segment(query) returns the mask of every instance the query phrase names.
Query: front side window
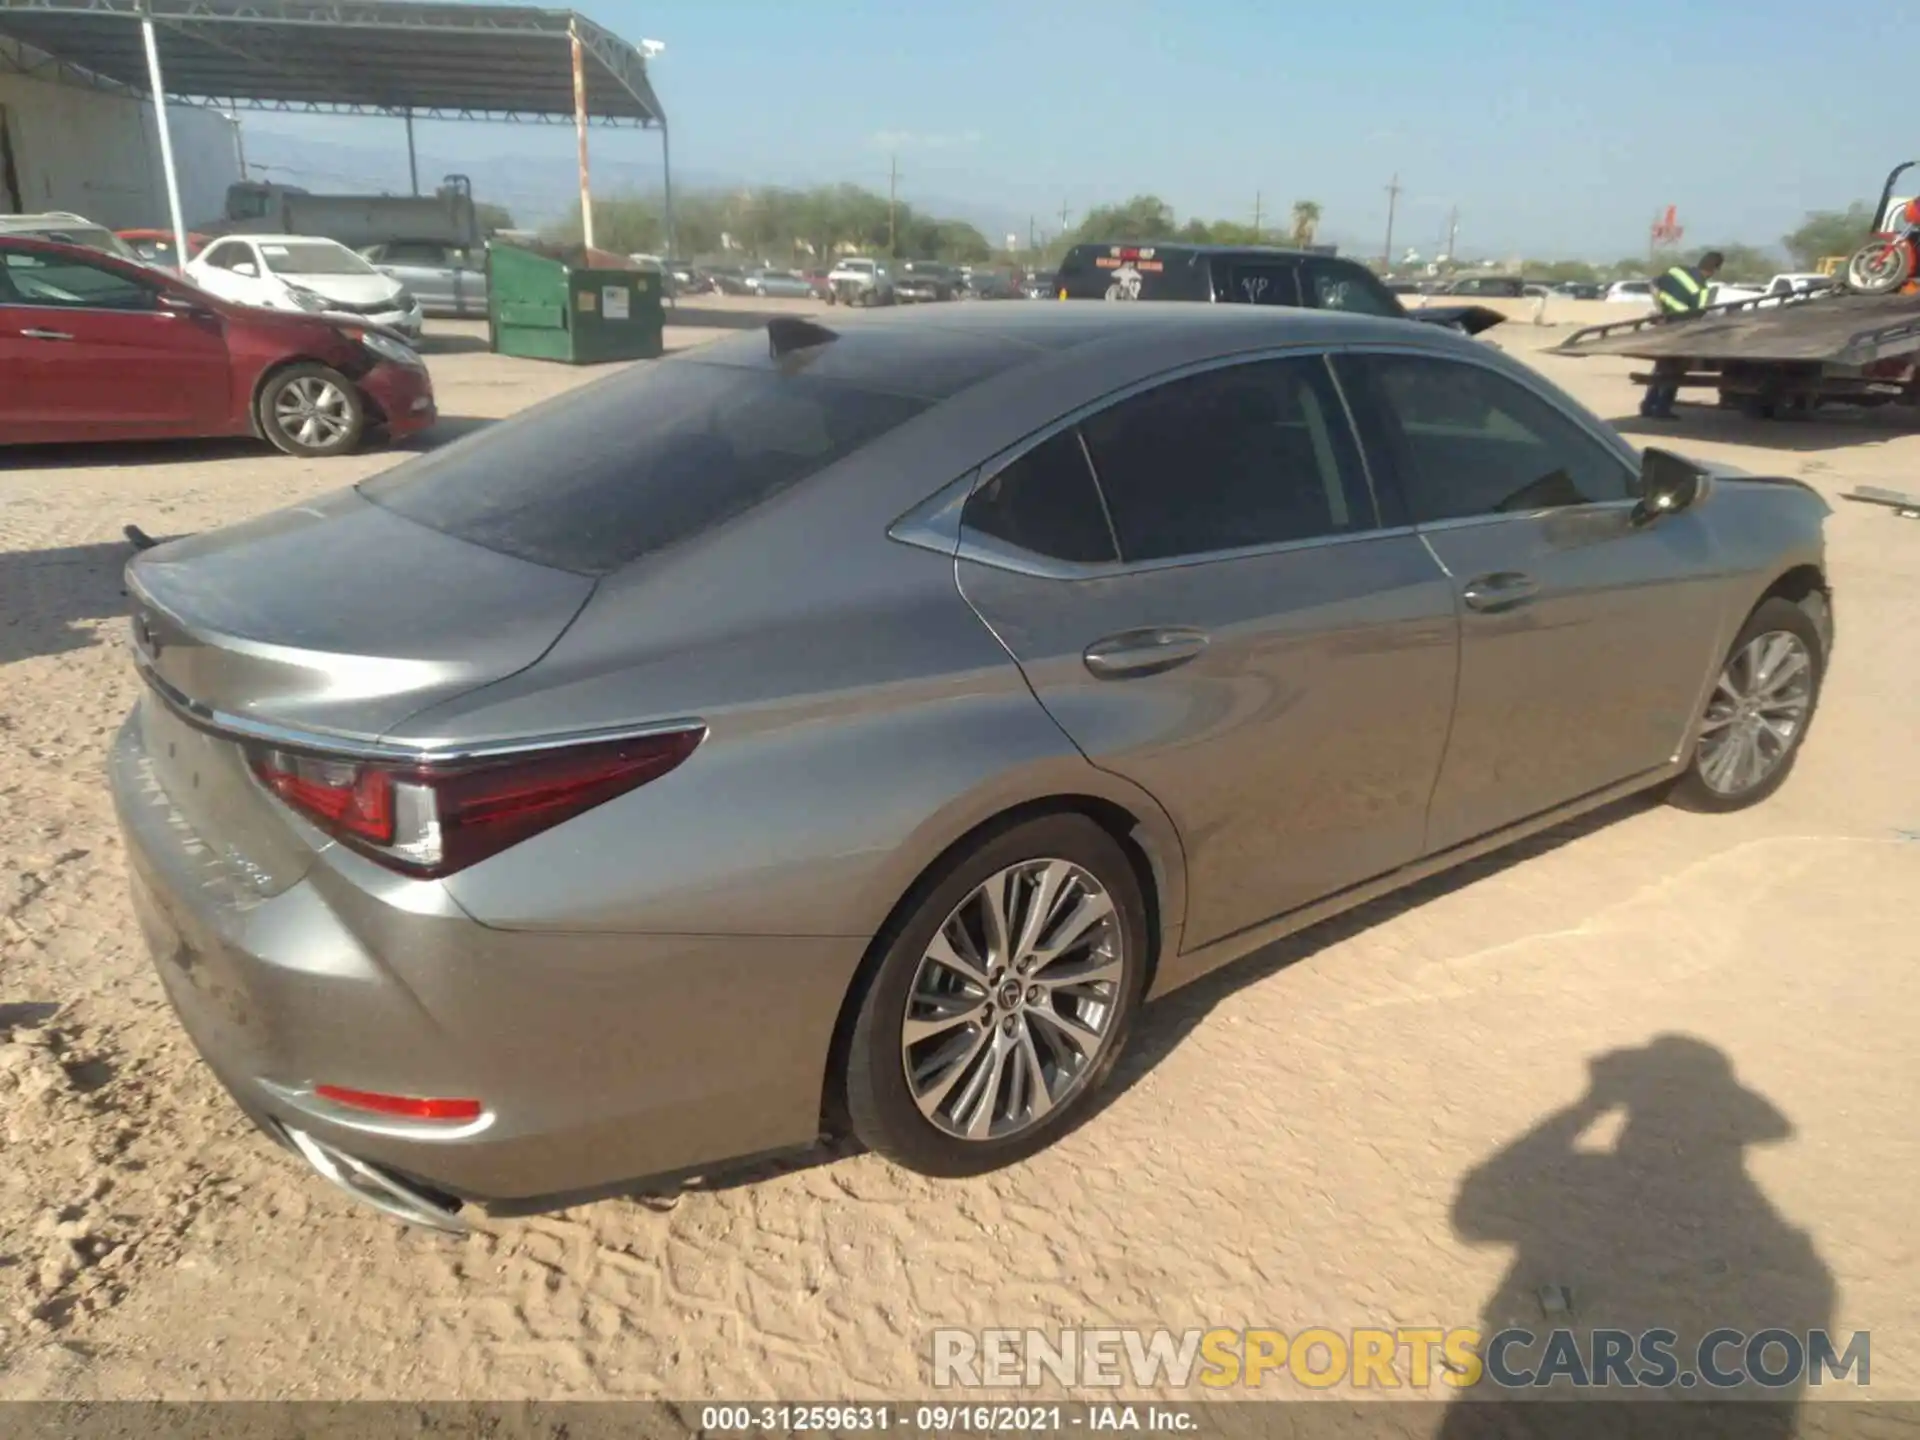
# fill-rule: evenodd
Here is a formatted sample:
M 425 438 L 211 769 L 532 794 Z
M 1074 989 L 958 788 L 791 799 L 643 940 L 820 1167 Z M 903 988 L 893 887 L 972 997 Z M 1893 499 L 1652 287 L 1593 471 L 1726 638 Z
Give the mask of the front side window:
M 1080 563 L 1113 562 L 1118 556 L 1095 480 L 1077 431 L 1070 428 L 1049 438 L 994 474 L 971 495 L 962 514 L 964 528 L 1041 557 Z
M 1120 402 L 1088 419 L 1082 428 L 1125 563 L 1195 556 L 1374 529 L 1376 520 L 1342 408 L 1321 360 L 1315 357 L 1251 362 L 1179 379 Z
M 21 252 L 8 252 L 0 256 L 17 303 L 36 306 L 132 311 L 155 309 L 155 291 L 114 270 L 69 258 Z
M 229 271 L 236 271 L 239 265 L 255 263 L 250 247 L 241 242 L 226 242 L 215 246 L 204 255 L 204 262 L 208 267 Z
M 1341 359 L 1342 379 L 1350 375 L 1370 393 L 1415 521 L 1428 522 L 1631 499 L 1637 478 L 1623 460 L 1556 407 L 1517 382 L 1480 365 L 1428 356 L 1360 355 Z

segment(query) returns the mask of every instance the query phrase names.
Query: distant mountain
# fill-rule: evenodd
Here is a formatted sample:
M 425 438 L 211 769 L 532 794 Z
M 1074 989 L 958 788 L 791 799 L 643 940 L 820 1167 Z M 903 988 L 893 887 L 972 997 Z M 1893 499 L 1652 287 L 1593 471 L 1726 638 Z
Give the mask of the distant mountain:
M 537 228 L 568 215 L 577 203 L 578 187 L 571 130 L 531 130 L 513 137 L 523 145 L 537 133 L 549 138 L 538 153 L 467 154 L 455 159 L 436 149 L 418 152 L 420 187 L 429 193 L 447 174 L 465 174 L 471 181 L 475 198 L 507 207 L 520 227 Z M 335 193 L 406 194 L 410 184 L 405 144 L 397 132 L 393 145 L 349 145 L 248 122 L 243 133 L 250 175 Z M 656 137 L 629 132 L 595 131 L 591 137 L 590 170 L 594 193 L 659 192 L 663 179 Z M 902 196 L 917 212 L 974 223 L 993 244 L 1002 244 L 1009 233 L 1025 238 L 1029 217 L 1004 205 L 950 196 L 914 194 Z M 762 177 L 675 168 L 674 190 L 685 192 L 775 184 L 799 188 L 836 181 L 831 177 Z M 640 157 L 605 153 L 615 145 Z

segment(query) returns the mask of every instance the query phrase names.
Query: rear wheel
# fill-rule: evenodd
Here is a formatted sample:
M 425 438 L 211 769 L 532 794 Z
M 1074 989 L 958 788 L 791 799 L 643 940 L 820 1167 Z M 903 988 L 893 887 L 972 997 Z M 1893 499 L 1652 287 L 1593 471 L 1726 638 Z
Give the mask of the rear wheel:
M 1824 676 L 1825 648 L 1820 630 L 1804 607 L 1775 596 L 1758 605 L 1735 640 L 1706 706 L 1692 763 L 1672 791 L 1672 800 L 1688 809 L 1727 813 L 1767 799 L 1786 781 L 1813 716 Z
M 258 422 L 265 438 L 284 453 L 308 457 L 347 454 L 359 444 L 367 423 L 365 402 L 354 383 L 330 367 L 311 362 L 293 365 L 271 376 L 260 392 L 257 407 Z
M 1084 815 L 1045 816 L 994 834 L 945 864 L 881 941 L 885 953 L 857 1013 L 847 1057 L 846 1112 L 859 1141 L 915 1172 L 943 1176 L 972 1175 L 1013 1163 L 1050 1144 L 1085 1116 L 1122 1050 L 1144 986 L 1148 938 L 1145 906 L 1132 865 L 1116 841 Z

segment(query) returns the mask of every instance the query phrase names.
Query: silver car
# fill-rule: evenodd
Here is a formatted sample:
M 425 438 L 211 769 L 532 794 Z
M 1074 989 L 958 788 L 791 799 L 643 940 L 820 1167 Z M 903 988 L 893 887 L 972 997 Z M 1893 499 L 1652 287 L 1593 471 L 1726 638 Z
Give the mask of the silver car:
M 526 1209 L 798 1146 L 834 1130 L 925 1174 L 970 1175 L 1029 1156 L 1089 1114 L 1145 1001 L 1309 923 L 1627 794 L 1657 786 L 1706 811 L 1753 804 L 1784 781 L 1816 708 L 1832 638 L 1819 497 L 1796 481 L 1715 475 L 1659 450 L 1641 455 L 1531 370 L 1460 335 L 1403 321 L 1259 306 L 951 306 L 819 325 L 795 316 L 599 382 L 325 499 L 144 552 L 129 566 L 136 662 L 148 685 L 111 759 L 136 899 L 168 994 L 201 1053 L 253 1118 L 337 1184 L 414 1223 L 449 1225 L 462 1201 Z
M 759 269 L 747 272 L 743 281 L 747 293 L 766 298 L 814 298 L 813 286 L 803 277 L 788 271 Z
M 489 307 L 489 287 L 484 254 L 435 241 L 397 241 L 365 248 L 360 253 L 381 272 L 401 282 L 418 299 L 424 314 L 440 317 L 486 317 Z

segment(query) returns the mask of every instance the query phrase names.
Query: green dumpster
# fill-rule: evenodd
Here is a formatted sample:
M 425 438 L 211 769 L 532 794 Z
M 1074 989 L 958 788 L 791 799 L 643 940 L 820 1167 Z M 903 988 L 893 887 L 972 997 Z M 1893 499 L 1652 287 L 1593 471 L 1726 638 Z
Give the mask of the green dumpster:
M 579 364 L 658 358 L 664 351 L 663 275 L 634 267 L 621 256 L 577 247 L 493 244 L 489 251 L 489 319 L 491 348 L 495 353 Z

